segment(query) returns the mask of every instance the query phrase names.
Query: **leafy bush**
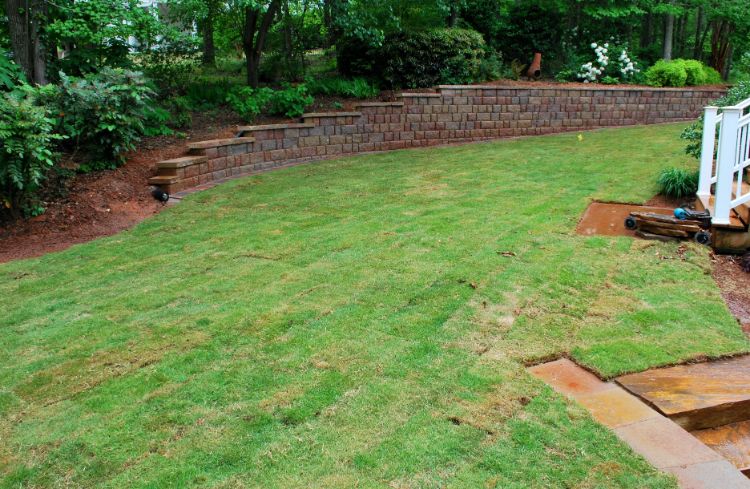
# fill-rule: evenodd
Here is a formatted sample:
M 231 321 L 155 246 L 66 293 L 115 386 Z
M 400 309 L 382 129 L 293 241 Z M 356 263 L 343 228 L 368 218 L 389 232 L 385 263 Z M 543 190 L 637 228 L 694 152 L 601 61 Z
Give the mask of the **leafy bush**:
M 36 200 L 36 193 L 47 172 L 54 165 L 53 148 L 56 140 L 63 138 L 53 133 L 54 120 L 50 118 L 46 107 L 37 103 L 37 95 L 41 89 L 33 89 L 27 86 L 20 90 L 0 95 L 0 203 L 2 207 L 1 213 L 16 218 L 26 215 L 35 215 L 44 211 Z
M 192 117 L 189 111 L 189 105 L 187 101 L 183 96 L 166 100 L 163 104 L 147 107 L 144 114 L 144 135 L 149 137 L 160 136 L 172 136 L 182 134 L 174 130 L 190 126 L 192 121 Z
M 686 81 L 686 85 L 691 86 L 696 86 L 705 84 L 708 77 L 704 69 L 704 65 L 699 61 L 691 59 L 681 59 L 673 61 L 676 63 L 682 63 L 687 75 Z
M 651 67 L 645 73 L 646 80 L 649 85 L 657 87 L 682 87 L 686 85 L 688 75 L 687 74 L 684 64 L 671 61 L 659 60 Z
M 234 79 L 222 77 L 203 76 L 195 79 L 187 85 L 185 92 L 185 96 L 193 108 L 201 110 L 205 110 L 215 108 L 225 103 L 230 92 L 243 86 Z
M 482 61 L 485 55 L 486 47 L 482 36 L 477 31 L 453 28 L 399 33 L 386 39 L 377 57 L 381 68 L 381 76 L 387 86 L 412 88 L 427 87 L 442 83 L 470 83 L 479 80 Z
M 311 95 L 316 95 L 339 96 L 351 98 L 371 98 L 377 96 L 380 92 L 377 85 L 363 78 L 346 79 L 340 78 L 330 78 L 312 79 L 306 80 L 305 84 L 308 90 Z
M 661 172 L 657 180 L 661 194 L 671 197 L 678 198 L 684 198 L 694 196 L 698 189 L 699 171 L 690 171 L 679 168 L 668 168 Z
M 694 122 L 683 131 L 680 137 L 688 142 L 685 149 L 686 153 L 696 158 L 700 158 L 703 127 L 703 115 L 699 119 Z M 731 106 L 750 98 L 750 80 L 741 82 L 729 89 L 726 95 L 713 102 L 712 105 L 719 107 Z
M 12 90 L 25 82 L 25 77 L 17 64 L 11 59 L 9 54 L 0 51 L 0 90 Z
M 298 117 L 304 113 L 304 109 L 315 101 L 313 97 L 307 94 L 307 89 L 304 84 L 294 86 L 287 85 L 281 90 L 273 90 L 269 88 L 253 89 L 249 87 L 237 87 L 231 90 L 227 96 L 226 101 L 235 112 L 246 121 L 251 122 L 259 115 L 263 113 L 274 115 L 283 115 L 287 117 Z
M 314 102 L 314 98 L 308 94 L 307 87 L 303 84 L 292 86 L 285 84 L 283 90 L 276 90 L 272 92 L 270 100 L 269 113 L 273 115 L 283 115 L 291 118 L 301 116 L 304 112 L 306 107 L 310 105 Z
M 144 119 L 153 94 L 141 73 L 120 69 L 105 68 L 98 73 L 79 78 L 72 78 L 60 73 L 61 81 L 54 101 L 60 118 L 59 123 L 61 132 L 69 137 L 76 149 L 84 150 L 89 160 L 79 168 L 81 172 L 113 168 L 124 163 L 123 152 L 135 149 L 135 144 L 144 132 Z
M 719 84 L 722 82 L 720 74 L 712 68 L 706 66 L 699 61 L 690 59 L 677 59 L 669 61 L 659 60 L 650 68 L 646 71 L 646 78 L 649 85 L 660 87 L 665 86 L 669 87 L 696 86 L 708 84 Z
M 594 42 L 590 46 L 594 51 L 596 59 L 585 63 L 581 65 L 576 77 L 586 83 L 592 83 L 600 82 L 606 84 L 616 84 L 622 82 L 635 83 L 640 77 L 640 70 L 638 61 L 633 59 L 629 53 L 627 47 L 619 47 L 605 43 L 600 45 Z M 617 59 L 612 61 L 610 55 L 618 55 Z

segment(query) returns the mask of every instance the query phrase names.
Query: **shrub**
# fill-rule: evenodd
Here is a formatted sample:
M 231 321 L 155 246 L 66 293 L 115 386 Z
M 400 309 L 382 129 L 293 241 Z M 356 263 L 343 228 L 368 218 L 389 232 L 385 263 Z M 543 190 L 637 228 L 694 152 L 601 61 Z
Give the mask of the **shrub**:
M 473 30 L 440 28 L 428 30 L 412 30 L 389 34 L 382 43 L 371 43 L 355 39 L 343 39 L 337 53 L 339 70 L 344 74 L 351 76 L 367 76 L 376 78 L 388 87 L 426 87 L 441 83 L 468 83 L 480 80 L 488 71 L 493 71 L 490 66 L 481 66 L 487 50 L 482 35 Z
M 685 87 L 688 76 L 685 67 L 683 63 L 659 60 L 651 67 L 645 73 L 646 80 L 649 85 L 657 87 Z
M 699 61 L 691 59 L 679 59 L 674 61 L 674 63 L 682 63 L 687 75 L 686 81 L 686 85 L 691 86 L 697 86 L 705 84 L 708 77 L 705 71 L 703 63 Z
M 237 87 L 231 90 L 226 97 L 226 101 L 235 112 L 244 120 L 250 123 L 260 114 L 270 101 L 272 90 L 268 88 L 263 88 L 255 89 L 245 86 L 243 87 Z
M 699 171 L 690 171 L 678 168 L 668 168 L 661 172 L 657 180 L 660 189 L 660 193 L 667 196 L 677 198 L 684 198 L 694 196 L 698 189 Z
M 363 78 L 346 79 L 340 78 L 329 78 L 315 79 L 309 78 L 305 83 L 311 95 L 315 95 L 338 96 L 350 98 L 371 98 L 377 96 L 380 92 L 378 85 Z
M 25 81 L 25 76 L 19 67 L 11 58 L 9 54 L 2 51 L 0 51 L 0 90 L 12 90 L 26 82 Z
M 696 158 L 700 158 L 703 127 L 703 115 L 686 128 L 681 134 L 680 138 L 688 142 L 685 149 L 686 153 Z M 719 107 L 731 106 L 750 98 L 750 80 L 741 82 L 729 89 L 726 95 L 714 101 L 712 105 Z
M 308 94 L 307 87 L 303 84 L 292 86 L 285 84 L 283 90 L 276 90 L 272 92 L 270 100 L 269 113 L 273 115 L 283 115 L 291 118 L 301 116 L 304 112 L 306 107 L 310 105 L 314 102 L 314 98 Z
M 195 79 L 187 85 L 185 92 L 185 96 L 193 108 L 201 110 L 213 109 L 225 103 L 230 92 L 243 86 L 238 82 L 230 78 L 206 76 L 202 76 Z
M 54 165 L 53 148 L 56 140 L 63 137 L 53 133 L 54 121 L 49 116 L 47 107 L 37 104 L 37 95 L 41 89 L 35 89 L 25 86 L 20 90 L 0 95 L 0 204 L 2 204 L 2 213 L 17 219 L 23 215 L 36 215 L 43 211 L 36 198 L 36 193 L 47 172 Z
M 298 117 L 303 114 L 305 108 L 314 102 L 314 98 L 307 94 L 307 89 L 304 84 L 294 86 L 287 85 L 281 90 L 273 90 L 269 88 L 253 89 L 249 87 L 235 87 L 227 96 L 226 101 L 235 112 L 247 122 L 251 122 L 262 113 L 273 115 L 283 115 L 287 117 Z
M 610 47 L 609 43 L 602 44 L 592 43 L 591 47 L 594 51 L 596 59 L 581 65 L 577 74 L 577 78 L 583 80 L 584 83 L 599 82 L 606 84 L 615 84 L 621 82 L 635 82 L 640 75 L 640 70 L 638 62 L 634 59 L 632 59 L 626 47 Z M 612 61 L 610 55 L 618 55 L 617 59 Z
M 703 69 L 706 76 L 705 84 L 710 85 L 714 85 L 721 84 L 724 82 L 720 73 L 715 69 L 711 67 L 703 65 Z
M 61 83 L 54 101 L 60 118 L 59 123 L 61 132 L 70 138 L 76 149 L 84 150 L 89 160 L 78 169 L 83 172 L 113 168 L 125 162 L 123 153 L 134 149 L 137 142 L 144 131 L 144 119 L 153 94 L 141 73 L 120 69 L 105 68 L 98 73 L 79 78 L 72 78 L 60 73 Z

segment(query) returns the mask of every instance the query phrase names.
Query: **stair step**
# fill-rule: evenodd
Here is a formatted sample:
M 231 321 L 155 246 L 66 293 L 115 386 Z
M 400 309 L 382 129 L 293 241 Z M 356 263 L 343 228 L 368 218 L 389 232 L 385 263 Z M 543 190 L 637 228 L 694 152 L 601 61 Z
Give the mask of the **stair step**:
M 354 111 L 334 111 L 332 112 L 328 112 L 306 113 L 302 114 L 301 119 L 319 118 L 324 118 L 347 117 L 358 117 L 362 116 L 362 112 Z
M 616 379 L 619 384 L 632 393 L 640 397 L 687 430 L 695 430 L 715 427 L 731 423 L 750 420 L 750 354 L 732 359 L 658 369 L 623 376 Z
M 244 144 L 255 142 L 255 138 L 251 137 L 235 137 L 237 138 L 218 139 L 195 142 L 188 144 L 188 148 L 192 150 L 197 149 L 205 149 Z
M 697 438 L 731 462 L 741 471 L 746 475 L 750 476 L 750 421 L 744 421 L 714 428 L 699 430 L 692 433 Z
M 169 169 L 182 168 L 196 164 L 199 164 L 207 161 L 209 159 L 205 156 L 195 155 L 197 156 L 187 156 L 166 160 L 161 161 L 156 164 L 157 168 L 161 169 L 162 168 Z
M 159 175 L 148 178 L 148 183 L 151 185 L 168 185 L 173 184 L 179 181 L 179 177 L 175 175 Z
M 735 208 L 730 214 L 730 224 L 715 225 L 715 226 L 726 229 L 746 230 L 747 226 L 740 218 Z M 712 216 L 714 215 L 715 203 L 715 196 L 711 195 L 708 200 L 708 206 L 699 198 L 696 202 L 698 210 L 709 210 Z M 744 205 L 739 207 L 744 208 Z

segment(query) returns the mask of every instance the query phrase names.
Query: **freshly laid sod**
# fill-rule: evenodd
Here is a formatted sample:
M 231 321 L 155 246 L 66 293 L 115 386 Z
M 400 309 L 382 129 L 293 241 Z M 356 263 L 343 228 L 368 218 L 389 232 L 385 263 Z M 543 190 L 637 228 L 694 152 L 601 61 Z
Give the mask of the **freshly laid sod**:
M 0 487 L 335 487 L 499 487 L 676 487 L 672 479 L 655 471 L 579 408 L 527 374 L 523 364 L 566 354 L 606 377 L 693 358 L 745 352 L 750 346 L 726 308 L 711 277 L 707 248 L 632 240 L 625 237 L 584 237 L 574 234 L 575 223 L 591 199 L 639 202 L 651 197 L 660 168 L 695 164 L 682 154 L 678 125 L 586 132 L 581 142 L 574 134 L 346 158 L 240 179 L 193 196 L 127 232 L 40 258 L 0 265 Z

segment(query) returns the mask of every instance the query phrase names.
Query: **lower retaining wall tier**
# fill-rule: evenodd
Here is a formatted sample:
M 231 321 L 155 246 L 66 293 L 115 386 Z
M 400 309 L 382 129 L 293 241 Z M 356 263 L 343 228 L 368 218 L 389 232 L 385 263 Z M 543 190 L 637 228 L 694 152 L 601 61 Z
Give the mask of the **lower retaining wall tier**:
M 157 163 L 157 175 L 148 180 L 150 184 L 160 186 L 171 194 L 226 178 L 260 171 L 304 161 L 357 153 L 408 148 L 518 136 L 537 135 L 618 126 L 675 122 L 695 119 L 704 107 L 726 93 L 720 89 L 595 88 L 546 88 L 487 86 L 439 86 L 436 93 L 402 93 L 396 102 L 369 102 L 358 104 L 356 112 L 307 113 L 293 123 L 238 127 L 236 138 L 189 143 L 187 156 Z

